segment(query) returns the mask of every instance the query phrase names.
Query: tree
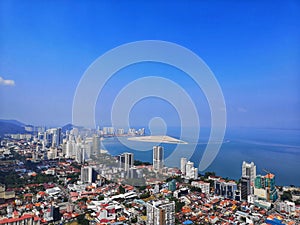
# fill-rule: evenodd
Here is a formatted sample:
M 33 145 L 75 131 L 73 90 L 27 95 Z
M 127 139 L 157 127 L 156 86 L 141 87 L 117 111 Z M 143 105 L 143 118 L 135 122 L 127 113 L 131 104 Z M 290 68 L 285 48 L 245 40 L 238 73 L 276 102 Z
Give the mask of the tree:
M 181 211 L 182 207 L 186 205 L 185 204 L 184 202 L 181 202 L 177 200 L 176 202 L 175 200 L 175 211 L 176 213 Z
M 81 201 L 86 202 L 87 202 L 88 198 L 87 197 L 83 197 L 82 199 L 81 197 Z
M 131 223 L 136 223 L 137 221 L 137 217 L 135 217 L 131 219 Z
M 281 194 L 281 199 L 282 201 L 289 200 L 287 201 L 292 201 L 292 195 L 290 191 L 284 191 L 282 195 Z
M 198 192 L 202 193 L 202 192 L 201 188 L 192 186 L 191 185 L 190 190 L 193 192 Z
M 85 214 L 82 214 L 78 216 L 77 219 L 78 224 L 83 225 L 89 225 L 89 221 L 85 218 Z
M 177 182 L 182 183 L 183 183 L 183 179 L 179 176 L 172 176 L 174 177 L 170 177 L 166 179 L 166 182 L 169 182 L 173 180 L 174 178 Z
M 144 199 L 150 197 L 150 193 L 148 192 L 144 192 L 146 193 L 142 193 L 140 196 L 140 199 Z
M 121 184 L 119 187 L 119 192 L 120 194 L 124 194 L 125 193 L 125 189 Z
M 216 175 L 215 172 L 205 172 L 205 175 L 204 176 L 206 179 L 210 176 L 215 176 Z
M 137 187 L 139 191 L 142 191 L 146 189 L 148 187 L 144 185 L 145 186 L 139 186 Z

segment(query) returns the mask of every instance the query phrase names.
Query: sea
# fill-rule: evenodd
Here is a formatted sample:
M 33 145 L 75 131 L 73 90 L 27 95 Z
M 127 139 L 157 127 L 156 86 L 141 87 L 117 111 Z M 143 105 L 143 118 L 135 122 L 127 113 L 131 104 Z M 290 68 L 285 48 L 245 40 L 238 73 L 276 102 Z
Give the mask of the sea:
M 219 176 L 226 178 L 237 180 L 241 177 L 243 161 L 255 163 L 257 170 L 257 174 L 265 174 L 268 172 L 275 174 L 276 185 L 284 186 L 287 185 L 294 185 L 300 187 L 300 130 L 278 129 L 239 128 L 232 128 L 226 130 L 225 136 L 217 155 L 211 164 L 203 171 L 199 171 L 202 175 L 206 172 L 214 172 Z M 152 163 L 152 146 L 156 145 L 160 145 L 164 147 L 164 156 L 166 159 L 175 151 L 178 144 L 158 143 L 150 143 L 134 141 L 129 141 L 130 145 L 126 144 L 127 137 L 112 137 L 103 139 L 101 144 L 103 149 L 107 150 L 112 155 L 118 155 L 124 152 L 129 152 L 134 153 L 134 159 Z M 191 140 L 189 134 L 181 134 L 181 128 L 172 127 L 167 130 L 166 135 L 188 142 L 189 143 L 180 147 L 188 152 L 193 147 L 193 153 L 189 158 L 197 168 L 207 145 L 208 138 L 210 134 L 210 128 L 201 128 L 200 134 L 196 140 Z M 180 169 L 180 158 L 172 157 L 172 166 L 176 166 Z

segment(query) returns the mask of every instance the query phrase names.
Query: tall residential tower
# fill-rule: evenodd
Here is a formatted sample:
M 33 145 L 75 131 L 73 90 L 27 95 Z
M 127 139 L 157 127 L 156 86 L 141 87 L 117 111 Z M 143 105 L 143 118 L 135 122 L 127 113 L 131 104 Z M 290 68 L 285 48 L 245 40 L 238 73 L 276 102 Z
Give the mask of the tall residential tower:
M 242 177 L 248 177 L 250 181 L 250 185 L 253 186 L 254 186 L 254 181 L 256 177 L 256 166 L 253 162 L 249 163 L 248 163 L 244 161 L 243 160 L 242 169 Z
M 154 146 L 153 149 L 153 170 L 156 172 L 161 172 L 164 166 L 164 148 L 161 146 Z

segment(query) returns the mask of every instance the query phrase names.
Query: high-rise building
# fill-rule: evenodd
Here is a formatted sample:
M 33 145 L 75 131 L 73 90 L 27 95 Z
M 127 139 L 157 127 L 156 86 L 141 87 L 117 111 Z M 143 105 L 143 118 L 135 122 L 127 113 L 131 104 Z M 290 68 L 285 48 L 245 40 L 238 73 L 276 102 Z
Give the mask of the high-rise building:
M 240 186 L 241 190 L 240 191 L 241 195 L 241 199 L 246 201 L 248 200 L 248 196 L 251 194 L 250 179 L 249 177 L 242 177 L 240 182 Z
M 142 129 L 138 129 L 137 133 L 139 134 L 137 135 L 141 135 L 141 136 L 145 134 L 145 128 L 140 128 Z
M 75 153 L 76 151 L 75 160 L 79 163 L 84 163 L 86 159 L 85 156 L 85 150 L 84 145 L 80 143 L 76 143 L 75 146 Z
M 61 145 L 63 141 L 62 128 L 60 128 L 60 127 L 56 129 L 57 141 L 56 139 L 57 146 Z
M 51 145 L 53 147 L 58 147 L 61 143 L 62 145 L 62 139 L 63 141 L 62 134 L 62 129 L 60 128 L 50 128 L 52 129 L 48 129 L 45 133 L 47 135 L 44 135 L 44 139 L 45 139 L 48 146 Z
M 153 149 L 153 170 L 156 172 L 161 172 L 164 166 L 164 148 L 161 146 L 154 146 Z
M 136 130 L 133 128 L 129 128 L 128 131 L 128 135 L 135 135 L 136 134 Z
M 175 223 L 175 202 L 161 201 L 157 201 L 155 202 L 148 202 L 146 206 L 147 208 L 147 225 L 174 225 Z
M 190 161 L 189 160 L 186 164 L 186 169 L 185 167 L 186 172 L 186 176 L 184 176 L 188 179 L 197 179 L 198 177 L 198 169 L 194 167 L 194 163 Z
M 71 140 L 73 141 L 70 140 L 68 142 L 67 140 L 66 147 L 66 156 L 64 157 L 69 158 L 71 158 L 75 156 L 76 154 L 76 146 L 75 141 Z
M 81 181 L 84 183 L 92 183 L 96 181 L 97 175 L 96 171 L 91 167 L 89 166 L 87 167 L 82 167 L 81 170 Z
M 130 168 L 133 167 L 134 163 L 134 157 L 133 153 L 129 153 L 128 152 L 121 154 L 119 157 L 120 168 L 122 168 L 126 171 L 129 171 Z
M 99 153 L 100 149 L 100 137 L 98 135 L 94 135 L 93 138 L 93 148 L 92 153 L 93 155 L 97 155 Z
M 47 154 L 47 158 L 50 159 L 56 159 L 58 155 L 58 150 L 57 152 L 58 149 L 54 147 L 52 147 L 48 150 Z
M 44 140 L 44 132 L 39 132 L 38 134 L 38 138 L 37 136 L 38 140 L 42 141 L 40 140 Z
M 103 127 L 103 135 L 114 135 L 115 133 L 115 129 L 112 127 Z
M 254 182 L 256 175 L 256 165 L 252 162 L 250 163 L 246 163 L 248 162 L 243 161 L 242 168 L 242 177 L 249 177 L 250 181 L 250 186 L 254 186 Z
M 276 201 L 278 197 L 277 191 L 275 185 L 275 175 L 270 173 L 269 173 L 264 176 L 258 175 L 255 179 L 254 195 L 255 195 L 261 200 L 272 201 Z
M 214 185 L 215 191 L 215 195 L 223 196 L 225 198 L 231 199 L 235 199 L 235 193 L 237 189 L 237 185 L 234 181 L 230 181 L 226 182 L 225 180 L 215 180 Z
M 83 145 L 84 150 L 83 155 L 84 153 L 84 158 L 85 160 L 89 160 L 91 158 L 92 152 L 92 143 L 90 142 L 85 142 Z
M 180 166 L 182 175 L 186 175 L 186 170 L 187 158 L 181 158 Z
M 117 135 L 124 135 L 125 133 L 125 132 L 124 128 L 120 128 L 118 129 L 117 130 Z

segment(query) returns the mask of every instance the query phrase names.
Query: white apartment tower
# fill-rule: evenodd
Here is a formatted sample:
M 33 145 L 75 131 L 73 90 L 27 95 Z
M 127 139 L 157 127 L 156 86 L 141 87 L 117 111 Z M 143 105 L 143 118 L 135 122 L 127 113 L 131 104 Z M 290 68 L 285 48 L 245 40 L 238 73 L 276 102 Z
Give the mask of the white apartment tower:
M 161 172 L 164 166 L 164 148 L 161 146 L 154 146 L 153 149 L 153 170 L 156 172 Z
M 186 170 L 187 158 L 181 158 L 181 161 L 180 166 L 182 175 L 186 175 Z
M 92 183 L 93 181 L 93 168 L 91 167 L 82 167 L 81 170 L 81 181 L 84 183 Z
M 126 171 L 129 171 L 130 168 L 133 167 L 134 163 L 134 157 L 133 153 L 129 153 L 128 152 L 121 154 L 119 157 L 120 168 L 122 168 Z
M 251 187 L 252 186 L 254 185 L 254 181 L 256 177 L 256 166 L 253 162 L 249 163 L 248 163 L 244 161 L 243 160 L 242 169 L 242 177 L 246 177 L 249 178 L 250 182 Z
M 184 176 L 188 179 L 197 179 L 198 177 L 198 169 L 194 167 L 194 163 L 190 161 L 189 160 L 186 164 L 186 176 Z

